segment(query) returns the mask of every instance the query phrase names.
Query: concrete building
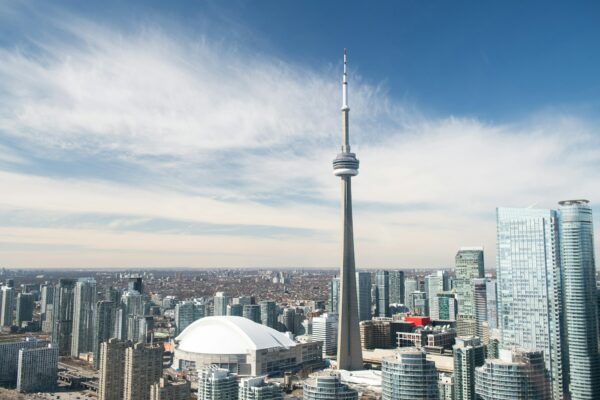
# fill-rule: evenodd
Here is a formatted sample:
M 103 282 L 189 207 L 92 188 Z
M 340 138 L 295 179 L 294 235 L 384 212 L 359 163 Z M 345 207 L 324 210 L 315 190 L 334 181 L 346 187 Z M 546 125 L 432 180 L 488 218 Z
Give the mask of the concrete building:
M 455 400 L 454 389 L 454 384 L 453 375 L 445 373 L 440 373 L 438 386 L 439 394 L 439 400 Z
M 74 292 L 74 303 L 73 328 L 71 346 L 71 356 L 77 358 L 80 353 L 93 352 L 94 348 L 94 342 L 93 338 L 94 330 L 94 317 L 96 301 L 96 283 L 94 279 L 90 278 L 81 278 L 76 282 Z
M 146 400 L 149 396 L 152 384 L 159 382 L 162 375 L 163 363 L 163 349 L 162 344 L 151 344 L 137 343 L 125 349 L 125 367 L 124 390 L 124 396 L 125 400 Z
M 11 387 L 17 385 L 18 369 L 19 351 L 22 349 L 29 349 L 47 347 L 50 343 L 47 341 L 39 341 L 32 338 L 24 341 L 10 342 L 4 342 L 0 343 L 0 365 L 2 366 L 0 369 L 0 385 Z
M 476 335 L 474 279 L 484 277 L 484 259 L 483 248 L 479 247 L 463 247 L 457 253 L 455 259 L 455 275 L 454 284 L 456 292 L 458 305 L 457 328 L 457 332 L 459 336 L 471 336 Z
M 4 286 L 2 289 L 1 304 L 1 308 L 0 319 L 3 327 L 11 327 L 13 324 L 14 297 L 15 292 L 13 287 Z
M 370 320 L 368 321 L 361 321 L 360 325 L 361 345 L 363 349 L 371 350 L 376 348 L 385 349 L 395 347 L 396 342 L 396 338 L 392 338 L 391 333 L 391 321 L 375 320 Z
M 33 294 L 29 293 L 19 293 L 17 296 L 16 307 L 15 324 L 17 327 L 21 327 L 23 322 L 28 321 L 33 321 L 34 299 Z
M 278 385 L 265 383 L 265 377 L 254 377 L 241 379 L 239 384 L 238 395 L 238 400 L 283 400 L 283 393 L 282 388 Z
M 97 302 L 95 310 L 96 310 L 95 315 L 93 339 L 93 364 L 94 368 L 99 369 L 100 367 L 100 352 L 101 344 L 108 341 L 113 335 L 115 319 L 115 313 L 116 309 L 113 301 L 102 300 Z
M 569 200 L 560 202 L 559 213 L 560 222 L 559 227 L 559 238 L 561 254 L 564 307 L 564 313 L 566 353 L 568 354 L 569 388 L 571 400 L 577 400 L 600 399 L 600 356 L 598 352 L 598 321 L 595 260 L 594 255 L 594 236 L 592 211 L 587 200 Z
M 555 210 L 533 209 L 497 208 L 497 252 L 496 259 L 498 316 L 501 348 L 517 347 L 542 351 L 552 384 L 553 398 L 559 400 L 563 398 L 566 390 L 565 354 L 563 346 L 562 301 L 560 262 L 560 248 L 558 240 L 558 214 Z
M 339 278 L 334 278 L 329 281 L 328 286 L 328 295 L 327 310 L 329 313 L 333 313 L 337 314 L 339 309 L 340 284 Z
M 370 320 L 372 315 L 371 304 L 371 272 L 356 272 L 357 292 L 358 309 L 359 317 L 359 321 L 363 321 Z
M 27 393 L 36 392 L 47 392 L 51 391 L 57 386 L 58 372 L 58 348 L 49 343 L 46 347 L 28 348 L 20 348 L 18 356 L 17 387 L 18 391 Z
M 343 208 L 343 248 L 340 275 L 340 290 L 339 313 L 338 351 L 337 360 L 338 368 L 348 370 L 363 369 L 362 352 L 360 342 L 358 308 L 355 268 L 354 245 L 351 187 L 351 178 L 358 174 L 359 162 L 350 148 L 349 127 L 349 107 L 347 101 L 347 86 L 346 51 L 344 57 L 344 69 L 342 91 L 343 140 L 341 151 L 333 162 L 334 174 L 341 178 L 342 188 Z
M 265 300 L 260 302 L 260 311 L 262 324 L 270 328 L 276 329 L 277 325 L 277 318 L 278 314 L 276 301 L 271 300 Z
M 542 352 L 538 351 L 512 350 L 500 350 L 500 359 L 487 359 L 483 366 L 476 368 L 475 379 L 475 391 L 480 400 L 550 400 L 551 392 Z
M 243 317 L 249 319 L 254 322 L 259 324 L 262 323 L 261 313 L 261 309 L 260 305 L 254 304 L 245 304 L 243 307 Z
M 422 350 L 410 349 L 400 349 L 394 356 L 382 359 L 382 400 L 439 400 L 438 375 L 434 362 L 426 360 L 426 354 Z
M 125 356 L 127 348 L 131 346 L 131 343 L 112 338 L 108 341 L 101 344 L 100 350 L 98 400 L 124 400 L 125 365 Z
M 313 317 L 312 322 L 312 341 L 319 341 L 323 343 L 323 356 L 333 356 L 337 355 L 338 335 L 338 326 L 339 322 L 337 314 L 324 314 L 318 317 Z
M 181 380 L 173 381 L 163 377 L 158 382 L 151 385 L 150 390 L 150 400 L 189 400 L 191 396 L 191 386 L 189 381 L 183 379 Z
M 454 384 L 455 400 L 477 400 L 475 392 L 475 368 L 484 364 L 486 353 L 486 348 L 478 337 L 471 337 L 469 338 L 457 338 L 456 343 L 453 347 L 454 357 Z
M 198 373 L 198 400 L 238 400 L 238 385 L 234 375 L 227 369 L 219 368 L 215 366 L 210 366 L 200 370 Z
M 304 381 L 303 388 L 303 400 L 358 400 L 358 392 L 355 390 L 350 388 L 341 382 L 339 373 L 330 371 L 324 371 L 317 374 L 313 374 L 310 378 Z
M 53 322 L 52 341 L 58 344 L 59 352 L 59 356 L 65 356 L 70 355 L 73 329 L 74 301 L 74 293 L 76 281 L 72 279 L 60 279 L 58 283 L 55 287 L 54 295 L 53 318 Z
M 405 282 L 404 271 L 396 270 L 389 271 L 390 304 L 405 304 Z
M 173 368 L 188 372 L 192 374 L 198 369 L 213 365 L 227 369 L 240 376 L 254 376 L 294 371 L 304 368 L 322 367 L 322 346 L 321 342 L 297 343 L 290 339 L 287 335 L 242 317 L 227 316 L 223 317 L 206 317 L 195 322 L 187 328 L 175 340 Z
M 227 315 L 227 305 L 229 304 L 230 298 L 228 295 L 223 292 L 217 292 L 214 297 L 213 302 L 213 316 L 223 316 Z

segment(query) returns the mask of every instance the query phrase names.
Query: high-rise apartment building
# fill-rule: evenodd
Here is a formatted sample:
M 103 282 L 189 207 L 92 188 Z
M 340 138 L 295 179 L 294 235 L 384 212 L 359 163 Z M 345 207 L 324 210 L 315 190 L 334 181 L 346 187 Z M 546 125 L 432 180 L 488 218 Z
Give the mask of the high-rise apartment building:
M 554 400 L 562 399 L 564 394 L 564 355 L 563 351 L 561 313 L 562 306 L 559 246 L 558 239 L 558 216 L 555 210 L 531 209 L 497 208 L 497 290 L 498 316 L 501 348 L 509 348 L 513 346 L 542 351 L 544 360 L 551 377 Z
M 213 302 L 213 316 L 227 316 L 227 306 L 229 303 L 230 297 L 223 292 L 217 292 L 214 297 Z
M 277 306 L 276 302 L 272 300 L 264 300 L 260 302 L 260 312 L 262 324 L 274 329 L 278 328 L 277 327 L 277 317 L 278 313 Z
M 243 307 L 243 317 L 251 320 L 257 323 L 262 323 L 261 313 L 261 309 L 260 305 L 254 304 L 245 304 Z
M 28 348 L 23 348 L 19 350 L 18 359 L 17 383 L 16 387 L 18 391 L 27 393 L 36 392 L 47 392 L 51 391 L 57 386 L 58 372 L 58 348 L 49 343 L 46 347 Z
M 54 295 L 53 316 L 53 322 L 52 341 L 58 345 L 60 356 L 70 355 L 73 329 L 74 301 L 74 293 L 76 281 L 72 279 L 60 279 L 58 283 L 55 287 Z
M 137 343 L 125 349 L 125 367 L 124 390 L 124 396 L 125 400 L 147 400 L 150 394 L 151 387 L 154 383 L 158 382 L 162 375 L 163 361 L 163 349 L 162 344 L 153 344 Z
M 456 338 L 456 343 L 453 347 L 454 359 L 454 386 L 455 400 L 476 400 L 475 387 L 475 368 L 483 365 L 486 357 L 486 348 L 478 337 L 473 337 Z
M 390 304 L 405 304 L 405 284 L 404 271 L 396 270 L 389 271 Z
M 53 304 L 54 287 L 46 282 L 46 283 L 41 286 L 41 294 L 40 313 L 40 317 L 42 322 L 46 320 L 47 306 Z
M 320 316 L 312 318 L 312 341 L 319 341 L 323 342 L 323 356 L 335 356 L 337 352 L 338 318 L 338 314 L 324 314 Z
M 415 400 L 439 400 L 438 379 L 438 374 L 433 361 L 427 361 L 425 352 L 414 348 L 404 348 L 397 351 L 396 355 L 382 359 L 382 400 L 391 400 L 408 399 Z
M 17 327 L 21 327 L 23 322 L 33 320 L 34 298 L 33 293 L 19 293 L 17 296 L 16 307 L 15 320 L 15 324 Z
M 2 366 L 0 369 L 0 385 L 5 386 L 14 386 L 17 382 L 18 366 L 19 350 L 43 347 L 48 346 L 49 342 L 45 341 L 39 341 L 33 338 L 30 338 L 24 341 L 10 342 L 4 342 L 0 343 L 0 365 Z
M 205 309 L 203 304 L 197 304 L 193 301 L 184 301 L 179 303 L 175 307 L 175 315 L 176 335 L 180 334 L 188 326 L 195 321 L 205 316 L 204 313 Z
M 131 343 L 119 340 L 115 338 L 111 338 L 107 342 L 103 342 L 100 347 L 99 378 L 98 396 L 99 400 L 124 400 L 125 365 L 125 356 L 127 348 L 131 346 Z
M 481 339 L 483 339 L 484 333 L 484 323 L 487 325 L 488 316 L 487 313 L 488 306 L 487 301 L 487 279 L 483 278 L 477 278 L 473 280 L 474 290 L 475 331 L 475 335 Z
M 338 313 L 339 307 L 340 286 L 340 282 L 339 278 L 334 278 L 329 281 L 328 286 L 328 296 L 327 311 L 330 313 Z
M 282 388 L 278 385 L 265 383 L 265 377 L 252 377 L 242 379 L 239 384 L 238 396 L 238 400 L 283 400 L 283 393 Z
M 457 334 L 460 336 L 471 336 L 476 334 L 475 309 L 474 279 L 484 277 L 484 260 L 483 249 L 479 247 L 463 247 L 457 253 L 455 259 L 455 275 L 454 284 L 456 292 L 458 305 L 457 328 Z
M 94 368 L 99 369 L 100 367 L 100 352 L 101 344 L 108 341 L 113 336 L 115 320 L 115 314 L 116 308 L 114 302 L 105 300 L 102 300 L 96 303 L 94 321 L 94 329 L 92 341 L 93 351 L 93 364 Z
M 166 378 L 160 378 L 158 382 L 151 385 L 150 394 L 150 400 L 189 400 L 191 396 L 191 386 L 189 381 L 183 379 L 175 381 L 170 380 Z
M 414 292 L 419 290 L 419 288 L 418 281 L 416 277 L 411 277 L 413 278 L 406 278 L 404 284 L 404 298 L 405 296 L 404 304 L 408 306 L 409 308 L 413 306 L 411 306 L 412 299 L 412 295 Z
M 496 279 L 486 279 L 486 290 L 487 312 L 487 316 L 488 326 L 489 330 L 497 329 L 498 325 L 497 299 L 497 283 Z
M 356 272 L 357 293 L 358 307 L 359 321 L 371 320 L 371 272 Z
M 314 374 L 308 379 L 304 381 L 303 388 L 303 400 L 358 400 L 358 392 L 344 384 L 341 381 L 339 373 L 330 371 L 325 371 L 320 373 Z
M 243 316 L 243 305 L 241 304 L 229 304 L 227 307 L 227 316 Z
M 596 280 L 592 211 L 587 200 L 569 200 L 560 202 L 559 213 L 559 237 L 562 268 L 562 273 L 564 318 L 565 350 L 568 355 L 569 389 L 571 400 L 583 400 L 600 399 L 600 356 L 598 352 L 598 324 Z
M 238 400 L 238 386 L 234 375 L 230 373 L 228 369 L 219 368 L 215 366 L 211 366 L 200 370 L 198 373 L 198 400 Z
M 428 305 L 429 311 L 429 316 L 434 320 L 440 320 L 439 311 L 438 298 L 437 294 L 448 290 L 448 273 L 445 271 L 436 271 L 436 272 L 425 277 L 425 283 L 427 290 Z
M 0 319 L 3 327 L 8 327 L 12 326 L 13 321 L 14 299 L 14 294 L 15 292 L 13 287 L 6 286 L 2 287 L 1 308 Z
M 390 308 L 390 290 L 389 271 L 381 270 L 376 272 L 376 280 L 378 300 L 377 308 L 379 317 L 391 317 Z
M 517 349 L 513 350 L 501 350 L 499 359 L 487 359 L 483 366 L 476 368 L 475 377 L 475 392 L 480 400 L 499 400 L 516 399 L 539 400 L 549 400 L 551 396 L 547 373 L 545 369 L 543 353 L 538 351 L 527 351 Z
M 96 282 L 91 278 L 81 278 L 76 283 L 74 291 L 74 305 L 73 328 L 71 347 L 71 356 L 77 358 L 80 353 L 93 352 L 94 348 L 94 342 L 93 338 L 94 328 L 94 316 L 96 300 Z

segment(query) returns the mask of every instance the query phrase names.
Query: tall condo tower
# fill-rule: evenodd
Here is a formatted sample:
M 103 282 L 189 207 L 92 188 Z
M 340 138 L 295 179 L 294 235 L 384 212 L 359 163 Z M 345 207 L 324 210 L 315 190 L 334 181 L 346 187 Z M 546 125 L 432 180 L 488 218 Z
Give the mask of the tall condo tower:
M 360 341 L 357 295 L 355 265 L 353 231 L 351 185 L 351 178 L 358 174 L 359 162 L 354 153 L 350 153 L 349 130 L 349 118 L 347 70 L 347 63 L 346 50 L 344 50 L 344 67 L 342 87 L 343 103 L 341 108 L 343 120 L 343 142 L 341 151 L 333 162 L 334 174 L 341 177 L 342 187 L 343 233 L 343 257 L 340 276 L 339 323 L 337 355 L 338 368 L 348 370 L 362 369 L 363 365 Z

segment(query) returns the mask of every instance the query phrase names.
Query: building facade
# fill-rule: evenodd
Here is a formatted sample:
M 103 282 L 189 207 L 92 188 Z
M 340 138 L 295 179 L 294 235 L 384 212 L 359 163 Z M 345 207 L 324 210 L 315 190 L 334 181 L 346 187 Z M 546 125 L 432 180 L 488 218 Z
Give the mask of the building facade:
M 72 279 L 60 279 L 58 283 L 55 287 L 54 295 L 53 320 L 52 341 L 58 344 L 59 352 L 60 357 L 70 355 L 73 329 L 74 301 L 74 293 L 76 281 Z
M 382 359 L 382 400 L 398 400 L 402 399 L 419 400 L 439 400 L 438 375 L 434 362 L 427 360 L 425 352 L 415 349 L 400 349 L 394 356 Z
M 315 374 L 305 381 L 303 385 L 303 400 L 358 400 L 358 392 L 355 390 L 350 388 L 341 382 L 339 374 L 335 372 L 326 371 L 318 374 Z
M 359 321 L 363 321 L 370 320 L 372 315 L 371 302 L 371 272 L 357 272 L 356 274 L 358 307 Z
M 377 296 L 378 302 L 377 307 L 378 313 L 378 317 L 390 317 L 390 290 L 389 271 L 381 270 L 376 273 Z
M 94 348 L 94 342 L 93 338 L 94 330 L 94 317 L 96 301 L 96 282 L 91 278 L 81 278 L 76 283 L 74 291 L 74 303 L 73 328 L 71 346 L 71 356 L 77 358 L 80 353 L 93 352 Z
M 125 349 L 125 355 L 124 400 L 145 400 L 149 397 L 152 384 L 159 382 L 162 375 L 163 363 L 163 349 L 162 344 L 154 344 L 136 343 L 132 346 Z
M 454 359 L 454 386 L 455 400 L 477 400 L 475 392 L 475 368 L 484 365 L 486 354 L 486 348 L 478 337 L 471 337 L 469 338 L 457 338 L 456 343 L 453 347 Z
M 32 392 L 49 392 L 56 388 L 58 376 L 58 348 L 50 343 L 47 347 L 28 348 L 20 349 L 18 355 L 17 390 L 21 392 L 31 393 Z
M 390 270 L 389 273 L 390 299 L 390 304 L 405 304 L 405 282 L 404 271 L 396 270 Z
M 228 369 L 223 369 L 212 366 L 200 370 L 198 374 L 198 400 L 238 400 L 238 386 L 234 375 L 230 373 Z

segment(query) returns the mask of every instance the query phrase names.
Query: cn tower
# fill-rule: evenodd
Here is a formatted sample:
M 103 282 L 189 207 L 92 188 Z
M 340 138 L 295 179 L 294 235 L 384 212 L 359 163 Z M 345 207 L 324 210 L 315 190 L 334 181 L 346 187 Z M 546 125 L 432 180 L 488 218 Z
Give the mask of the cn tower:
M 347 57 L 346 50 L 344 50 L 344 60 L 342 90 L 342 116 L 343 140 L 341 151 L 333 161 L 334 175 L 341 177 L 343 221 L 343 242 L 342 263 L 340 275 L 340 290 L 337 359 L 338 369 L 351 370 L 363 369 L 362 353 L 360 339 L 354 249 L 351 186 L 351 178 L 358 174 L 359 162 L 354 153 L 350 152 L 349 131 L 349 115 L 347 69 Z

